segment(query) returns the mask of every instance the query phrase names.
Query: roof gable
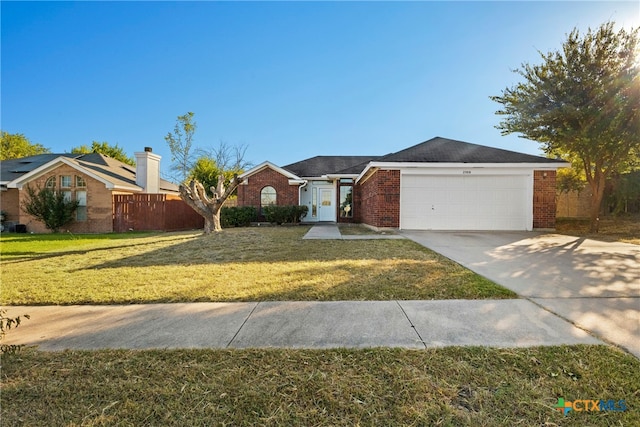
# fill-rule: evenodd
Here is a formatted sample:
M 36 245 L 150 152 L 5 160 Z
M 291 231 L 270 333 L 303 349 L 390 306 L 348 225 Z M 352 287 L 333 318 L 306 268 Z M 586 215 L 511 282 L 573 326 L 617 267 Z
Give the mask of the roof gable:
M 103 183 L 109 188 L 120 188 L 132 190 L 140 190 L 135 181 L 135 168 L 116 160 L 98 153 L 91 153 L 81 155 L 64 153 L 66 154 L 47 154 L 3 161 L 1 162 L 2 176 L 2 183 L 10 187 L 20 187 L 30 180 L 40 176 L 56 168 L 63 163 Z
M 287 170 L 283 169 L 268 161 L 266 161 L 254 167 L 243 173 L 238 176 L 239 178 L 244 179 L 249 177 L 265 169 L 265 168 L 269 168 L 283 175 L 289 179 L 295 181 L 300 179 L 300 177 Z

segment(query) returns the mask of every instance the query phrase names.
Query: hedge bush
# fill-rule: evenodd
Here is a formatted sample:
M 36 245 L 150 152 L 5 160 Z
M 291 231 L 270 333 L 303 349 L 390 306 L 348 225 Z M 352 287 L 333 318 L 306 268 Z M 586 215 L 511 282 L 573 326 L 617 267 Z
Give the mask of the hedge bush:
M 222 227 L 239 227 L 248 226 L 252 222 L 257 221 L 257 208 L 250 206 L 243 206 L 239 207 L 221 207 L 221 223 Z
M 263 208 L 263 213 L 265 217 L 266 221 L 280 225 L 286 223 L 299 223 L 302 217 L 308 213 L 308 207 L 303 205 L 295 205 L 279 206 L 273 205 L 271 206 L 267 206 Z

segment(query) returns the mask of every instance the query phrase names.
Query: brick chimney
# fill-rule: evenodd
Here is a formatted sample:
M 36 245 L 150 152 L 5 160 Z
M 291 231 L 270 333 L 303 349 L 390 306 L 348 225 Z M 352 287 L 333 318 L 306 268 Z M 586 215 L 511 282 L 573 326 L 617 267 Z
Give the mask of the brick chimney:
M 136 184 L 143 188 L 143 193 L 160 193 L 160 180 L 159 176 L 160 170 L 160 162 L 161 156 L 152 153 L 152 147 L 145 147 L 143 152 L 138 152 L 134 153 L 136 158 Z

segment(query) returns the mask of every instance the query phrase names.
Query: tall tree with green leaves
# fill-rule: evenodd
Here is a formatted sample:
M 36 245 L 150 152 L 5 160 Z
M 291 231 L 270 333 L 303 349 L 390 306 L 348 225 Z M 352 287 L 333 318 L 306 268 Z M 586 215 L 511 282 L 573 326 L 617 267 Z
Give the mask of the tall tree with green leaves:
M 607 178 L 627 168 L 631 158 L 640 151 L 640 72 L 638 28 L 627 31 L 623 29 L 616 31 L 613 22 L 607 22 L 595 30 L 589 29 L 583 36 L 576 28 L 569 34 L 560 51 L 545 53 L 539 52 L 543 63 L 536 65 L 524 64 L 514 71 L 522 77 L 523 81 L 512 87 L 503 90 L 502 95 L 489 97 L 504 107 L 495 113 L 505 117 L 497 127 L 503 134 L 518 133 L 523 137 L 540 142 L 548 156 L 559 156 L 581 166 L 592 192 L 590 215 L 592 232 L 598 232 L 599 214 Z
M 246 160 L 245 157 L 248 146 L 244 144 L 238 145 L 231 145 L 226 142 L 221 141 L 218 146 L 205 149 L 198 149 L 199 157 L 193 165 L 188 178 L 196 180 L 203 184 L 204 188 L 212 195 L 215 190 L 219 176 L 223 175 L 225 180 L 224 185 L 228 186 L 231 182 L 234 176 L 242 173 L 247 169 L 252 167 L 252 163 Z
M 131 157 L 127 156 L 123 148 L 116 143 L 115 145 L 111 145 L 107 142 L 102 142 L 92 141 L 91 146 L 84 145 L 72 148 L 71 153 L 74 154 L 78 154 L 99 153 L 107 156 L 132 166 L 136 166 L 135 160 Z
M 0 160 L 14 159 L 48 153 L 50 153 L 49 149 L 37 143 L 33 143 L 24 135 L 20 133 L 12 134 L 4 131 L 0 131 Z
M 165 137 L 165 140 L 169 146 L 171 153 L 173 163 L 171 169 L 177 172 L 179 182 L 185 182 L 193 165 L 193 160 L 194 154 L 192 150 L 193 140 L 194 134 L 197 128 L 197 123 L 193 120 L 194 112 L 188 112 L 184 115 L 178 116 L 173 132 L 169 132 Z
M 80 203 L 76 200 L 68 200 L 63 192 L 59 191 L 55 191 L 55 188 L 42 188 L 38 187 L 34 188 L 28 185 L 24 187 L 26 191 L 27 197 L 23 202 L 21 207 L 24 212 L 32 216 L 44 224 L 46 228 L 58 233 L 60 228 L 74 220 L 74 214 Z
M 218 167 L 214 159 L 206 156 L 202 156 L 197 159 L 192 168 L 188 176 L 189 180 L 195 180 L 201 183 L 209 195 L 213 194 L 217 184 L 218 179 L 220 175 L 226 175 L 223 170 Z

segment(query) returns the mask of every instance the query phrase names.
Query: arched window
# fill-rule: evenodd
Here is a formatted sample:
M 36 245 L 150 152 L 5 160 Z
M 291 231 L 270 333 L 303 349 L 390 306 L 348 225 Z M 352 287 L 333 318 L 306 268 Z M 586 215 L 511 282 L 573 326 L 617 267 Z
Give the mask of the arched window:
M 54 176 L 52 176 L 47 179 L 45 183 L 45 188 L 55 188 L 56 181 L 56 177 Z
M 277 196 L 275 188 L 274 188 L 270 186 L 265 186 L 261 191 L 261 196 L 260 201 L 262 209 L 263 207 L 271 205 L 275 205 L 276 203 Z

